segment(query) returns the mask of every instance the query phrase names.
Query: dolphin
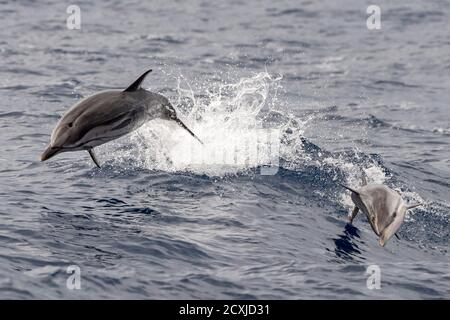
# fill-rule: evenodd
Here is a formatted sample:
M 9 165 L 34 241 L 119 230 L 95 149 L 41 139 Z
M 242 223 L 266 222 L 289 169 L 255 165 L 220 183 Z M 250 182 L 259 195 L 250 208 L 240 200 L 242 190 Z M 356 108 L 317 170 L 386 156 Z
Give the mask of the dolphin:
M 360 210 L 365 214 L 374 232 L 379 238 L 379 244 L 384 247 L 387 242 L 398 230 L 403 222 L 407 210 L 417 207 L 420 203 L 410 205 L 406 205 L 399 193 L 384 185 L 378 184 L 366 184 L 358 189 L 351 188 L 342 184 L 340 185 L 352 192 L 351 198 L 355 205 L 349 220 L 351 224 Z
M 84 150 L 88 151 L 94 163 L 100 168 L 98 161 L 93 148 L 123 136 L 135 130 L 150 120 L 158 118 L 166 120 L 172 120 L 186 130 L 201 143 L 203 142 L 179 119 L 174 108 L 165 96 L 142 89 L 141 84 L 145 78 L 152 70 L 150 69 L 145 72 L 136 80 L 124 90 L 108 90 L 96 93 L 82 100 L 70 108 L 58 122 L 51 135 L 50 143 L 40 157 L 40 161 L 45 161 L 60 153 L 64 152 Z

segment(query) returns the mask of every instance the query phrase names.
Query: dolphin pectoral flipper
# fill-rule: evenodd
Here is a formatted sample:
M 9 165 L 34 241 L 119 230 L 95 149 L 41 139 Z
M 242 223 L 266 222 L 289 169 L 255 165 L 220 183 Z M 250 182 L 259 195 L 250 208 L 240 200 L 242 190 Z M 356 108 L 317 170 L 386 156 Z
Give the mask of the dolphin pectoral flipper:
M 147 75 L 148 73 L 152 72 L 152 69 L 150 69 L 145 72 L 136 80 L 128 87 L 123 91 L 126 92 L 132 92 L 137 90 L 140 88 L 141 84 Z
M 98 168 L 101 168 L 94 152 L 93 149 L 89 149 L 88 151 L 90 156 L 91 156 L 91 158 Z
M 350 217 L 349 216 L 349 220 L 350 224 L 352 224 L 354 219 L 358 213 L 359 209 L 357 206 L 355 206 Z

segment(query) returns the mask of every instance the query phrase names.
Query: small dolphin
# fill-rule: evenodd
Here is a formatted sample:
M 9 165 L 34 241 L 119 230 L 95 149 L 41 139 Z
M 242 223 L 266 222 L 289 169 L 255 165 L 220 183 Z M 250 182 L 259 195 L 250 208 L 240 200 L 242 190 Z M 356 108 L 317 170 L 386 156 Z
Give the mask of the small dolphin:
M 142 89 L 141 84 L 146 76 L 153 70 L 148 70 L 143 74 L 125 90 L 110 90 L 99 92 L 84 99 L 70 108 L 58 122 L 51 135 L 51 141 L 41 156 L 41 161 L 47 160 L 59 153 L 72 151 L 87 150 L 95 164 L 100 167 L 99 163 L 92 148 L 123 136 L 135 130 L 148 121 L 157 118 L 168 120 L 173 120 L 186 130 L 201 143 L 200 139 L 177 117 L 175 110 L 165 96 Z
M 398 230 L 403 222 L 407 210 L 418 206 L 422 204 L 406 205 L 400 195 L 395 191 L 384 185 L 376 184 L 364 185 L 357 190 L 341 184 L 345 188 L 352 191 L 351 198 L 355 205 L 355 207 L 349 219 L 351 224 L 359 211 L 360 210 L 365 213 L 374 232 L 379 238 L 379 244 L 384 247 L 387 242 Z

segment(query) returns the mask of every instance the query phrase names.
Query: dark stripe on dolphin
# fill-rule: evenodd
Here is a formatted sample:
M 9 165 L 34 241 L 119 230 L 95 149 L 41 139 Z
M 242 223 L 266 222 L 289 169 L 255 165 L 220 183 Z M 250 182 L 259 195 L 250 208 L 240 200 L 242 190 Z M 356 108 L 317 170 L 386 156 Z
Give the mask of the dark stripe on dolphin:
M 124 120 L 117 126 L 112 128 L 110 131 L 117 129 L 123 128 L 125 126 L 121 126 L 123 123 L 128 121 L 128 124 L 132 122 L 133 121 L 135 112 L 126 112 L 121 114 L 120 114 L 116 117 L 102 123 L 94 127 L 87 127 L 83 129 L 80 133 L 78 140 L 82 140 L 90 131 L 96 128 L 98 128 L 98 126 L 107 126 L 112 125 L 117 122 L 120 122 L 123 118 Z M 130 118 L 130 114 L 132 114 L 133 119 Z M 86 143 L 87 142 L 85 142 L 78 145 L 79 146 Z M 98 140 L 96 139 L 92 139 L 88 141 Z
M 114 130 L 119 130 L 124 128 L 131 124 L 133 121 L 133 119 L 127 118 L 116 126 L 111 129 Z
M 203 145 L 203 143 L 188 127 L 179 119 L 177 118 L 173 120 L 177 121 L 175 122 L 178 124 L 183 128 L 186 130 L 196 139 Z

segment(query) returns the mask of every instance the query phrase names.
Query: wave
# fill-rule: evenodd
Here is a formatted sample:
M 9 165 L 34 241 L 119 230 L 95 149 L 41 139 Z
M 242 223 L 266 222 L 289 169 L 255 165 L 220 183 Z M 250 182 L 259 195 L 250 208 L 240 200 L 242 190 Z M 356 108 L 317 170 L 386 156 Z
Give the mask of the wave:
M 340 152 L 330 152 L 308 140 L 303 134 L 315 118 L 323 116 L 320 112 L 312 112 L 301 117 L 291 114 L 283 101 L 279 95 L 282 77 L 264 72 L 229 83 L 214 83 L 209 87 L 204 84 L 196 88 L 183 77 L 179 78 L 174 100 L 180 118 L 204 141 L 203 146 L 175 124 L 159 120 L 151 121 L 129 136 L 102 147 L 104 152 L 114 153 L 115 157 L 107 162 L 107 167 L 125 174 L 140 173 L 148 171 L 169 173 L 174 180 L 183 179 L 194 180 L 201 184 L 221 178 L 239 184 L 249 179 L 257 180 L 280 198 L 285 191 L 290 202 L 295 198 L 295 193 L 307 193 L 309 201 L 322 205 L 326 203 L 337 209 L 339 219 L 345 219 L 344 215 L 352 210 L 353 204 L 349 193 L 337 184 L 342 183 L 357 187 L 361 184 L 363 175 L 371 183 L 385 184 L 401 193 L 406 202 L 422 202 L 423 207 L 408 212 L 402 233 L 412 240 L 422 243 L 426 235 L 414 240 L 411 233 L 422 231 L 425 216 L 432 214 L 433 218 L 428 219 L 427 225 L 448 224 L 449 204 L 424 200 L 407 181 L 403 181 L 385 165 L 382 158 L 376 154 L 366 154 L 353 145 Z M 351 246 L 351 241 L 343 244 L 348 237 L 355 233 L 348 227 L 343 237 L 335 240 L 339 250 L 348 251 L 345 246 Z M 447 235 L 442 232 L 428 242 L 427 246 L 445 243 Z M 147 189 L 145 182 L 142 186 L 144 192 L 156 186 L 151 184 Z M 272 183 L 266 176 L 277 175 Z M 369 116 L 369 126 L 376 117 Z M 414 223 L 415 218 L 422 222 L 420 226 Z

